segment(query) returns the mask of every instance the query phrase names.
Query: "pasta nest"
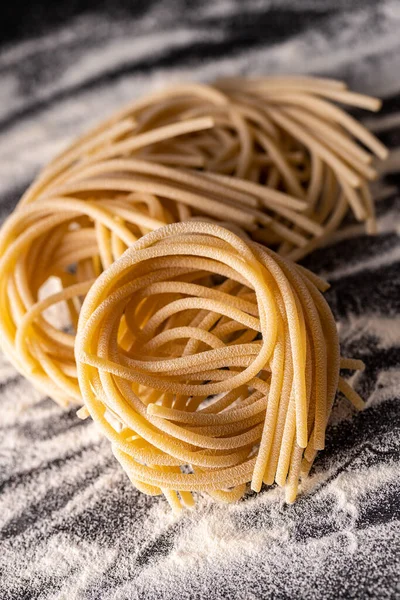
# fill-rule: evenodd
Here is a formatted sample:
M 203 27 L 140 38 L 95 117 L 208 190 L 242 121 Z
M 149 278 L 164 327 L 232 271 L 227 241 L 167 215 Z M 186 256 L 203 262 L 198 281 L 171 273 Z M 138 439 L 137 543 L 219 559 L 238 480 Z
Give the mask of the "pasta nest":
M 14 365 L 40 389 L 62 405 L 82 402 L 77 378 L 74 350 L 75 331 L 83 299 L 94 280 L 144 234 L 170 223 L 197 219 L 218 221 L 274 249 L 281 255 L 297 261 L 320 245 L 329 241 L 349 210 L 373 232 L 375 228 L 374 208 L 367 182 L 377 175 L 371 161 L 373 153 L 384 159 L 387 149 L 353 118 L 333 103 L 338 102 L 374 110 L 381 106 L 378 100 L 347 91 L 341 82 L 307 77 L 271 77 L 255 79 L 235 79 L 218 82 L 212 86 L 189 84 L 154 93 L 131 104 L 79 139 L 45 168 L 22 198 L 0 233 L 0 287 L 2 314 L 0 325 L 0 343 Z
M 136 487 L 148 494 L 164 494 L 175 510 L 193 503 L 192 491 L 203 491 L 223 501 L 235 500 L 244 495 L 248 481 L 254 491 L 259 491 L 263 483 L 285 485 L 287 502 L 295 500 L 301 471 L 308 472 L 317 450 L 324 447 L 326 427 L 338 386 L 359 409 L 363 402 L 339 375 L 340 368 L 362 369 L 361 361 L 340 358 L 338 337 L 333 316 L 321 292 L 328 286 L 312 273 L 257 243 L 243 239 L 219 225 L 198 222 L 169 225 L 142 237 L 97 279 L 86 296 L 80 315 L 76 348 L 79 382 L 85 405 L 79 412 L 80 417 L 91 416 L 111 442 L 114 453 Z

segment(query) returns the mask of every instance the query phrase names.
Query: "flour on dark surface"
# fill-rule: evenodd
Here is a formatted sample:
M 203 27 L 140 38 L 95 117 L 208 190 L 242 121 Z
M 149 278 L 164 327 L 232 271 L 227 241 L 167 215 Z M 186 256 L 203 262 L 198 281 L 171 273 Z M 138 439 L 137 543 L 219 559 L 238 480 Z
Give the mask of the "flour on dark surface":
M 399 4 L 393 0 L 346 3 L 313 0 L 305 3 L 220 0 L 195 3 L 180 1 L 138 3 L 134 17 L 128 16 L 128 2 L 118 1 L 112 11 L 103 3 L 83 2 L 80 10 L 71 2 L 63 16 L 52 7 L 47 22 L 44 10 L 12 27 L 13 9 L 8 16 L 9 32 L 0 54 L 0 215 L 7 215 L 38 170 L 79 133 L 130 99 L 179 80 L 206 80 L 233 74 L 310 73 L 344 78 L 355 90 L 385 97 L 382 113 L 362 116 L 394 153 L 382 167 L 383 181 L 374 184 L 380 234 L 374 238 L 358 235 L 316 251 L 304 263 L 333 283 L 326 295 L 338 323 L 343 355 L 360 357 L 366 364 L 365 372 L 351 375 L 352 384 L 367 402 L 367 409 L 359 415 L 338 394 L 328 431 L 326 450 L 320 453 L 295 505 L 287 506 L 279 488 L 267 488 L 233 505 L 220 505 L 199 496 L 196 509 L 176 518 L 162 498 L 150 498 L 136 491 L 115 461 L 110 448 L 91 421 L 79 421 L 72 410 L 62 410 L 16 374 L 4 357 L 0 356 L 0 598 L 4 599 L 91 599 L 202 600 L 315 599 L 399 599 L 400 545 L 400 368 L 400 242 L 400 150 Z

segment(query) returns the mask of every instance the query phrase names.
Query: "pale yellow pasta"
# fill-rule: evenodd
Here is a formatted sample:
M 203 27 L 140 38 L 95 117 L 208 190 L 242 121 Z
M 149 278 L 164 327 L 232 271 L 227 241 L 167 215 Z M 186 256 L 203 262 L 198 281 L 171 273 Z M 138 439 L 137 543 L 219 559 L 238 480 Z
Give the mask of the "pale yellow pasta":
M 92 282 L 141 236 L 169 223 L 192 220 L 214 220 L 296 261 L 330 240 L 350 209 L 371 233 L 375 228 L 374 206 L 366 183 L 376 175 L 371 156 L 386 157 L 386 148 L 333 101 L 373 110 L 379 109 L 379 100 L 348 92 L 340 82 L 309 77 L 271 77 L 267 78 L 223 80 L 212 85 L 186 84 L 152 94 L 131 104 L 79 139 L 45 168 L 21 199 L 13 215 L 7 220 L 0 233 L 0 344 L 15 366 L 39 388 L 62 405 L 81 402 L 73 349 L 77 323 L 82 302 Z M 321 410 L 317 415 L 316 436 L 321 437 L 323 414 Z
M 341 390 L 358 409 L 363 404 L 357 393 L 339 375 L 340 368 L 362 369 L 361 361 L 340 358 L 338 337 L 333 316 L 320 291 L 327 286 L 303 268 L 257 243 L 242 238 L 217 224 L 194 221 L 169 225 L 146 235 L 136 242 L 95 281 L 85 299 L 80 313 L 75 350 L 80 388 L 85 404 L 80 417 L 91 416 L 112 444 L 113 451 L 134 485 L 146 493 L 164 494 L 175 512 L 192 503 L 190 492 L 205 492 L 222 501 L 234 501 L 244 495 L 248 482 L 254 491 L 259 492 L 263 483 L 286 486 L 286 500 L 291 503 L 296 498 L 304 451 L 310 454 L 324 447 L 326 427 L 337 388 Z

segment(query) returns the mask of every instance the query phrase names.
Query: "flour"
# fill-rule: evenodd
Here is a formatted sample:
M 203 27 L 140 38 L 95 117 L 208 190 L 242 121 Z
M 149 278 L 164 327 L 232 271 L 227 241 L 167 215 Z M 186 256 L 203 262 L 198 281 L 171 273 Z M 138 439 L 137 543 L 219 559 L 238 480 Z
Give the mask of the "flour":
M 388 249 L 387 251 L 375 256 L 364 259 L 366 260 L 359 261 L 355 264 L 346 265 L 336 269 L 328 273 L 321 273 L 322 276 L 331 282 L 350 275 L 354 275 L 363 271 L 364 270 L 373 271 L 385 266 L 389 265 L 396 261 L 400 261 L 400 243 L 397 247 Z
M 380 237 L 365 243 L 344 240 L 338 246 L 321 250 L 335 265 L 324 270 L 333 283 L 331 297 L 337 311 L 343 353 L 365 359 L 368 369 L 352 381 L 367 401 L 367 409 L 360 415 L 339 397 L 334 407 L 325 451 L 319 453 L 310 477 L 303 481 L 297 503 L 287 506 L 278 487 L 268 488 L 233 505 L 221 505 L 198 495 L 196 508 L 176 518 L 163 498 L 149 498 L 135 490 L 114 459 L 110 447 L 90 420 L 77 420 L 74 410 L 65 411 L 40 395 L 0 355 L 0 597 L 5 600 L 36 598 L 43 600 L 311 600 L 365 599 L 393 600 L 400 597 L 398 583 L 400 548 L 399 480 L 400 376 L 398 361 L 400 329 L 396 312 L 399 294 L 399 246 L 393 232 L 399 231 L 398 201 L 392 201 L 398 186 L 385 182 L 374 185 L 374 198 L 382 197 L 378 205 Z M 226 75 L 304 72 L 342 76 L 356 90 L 383 96 L 399 92 L 399 3 L 392 0 L 376 3 L 340 3 L 332 10 L 332 2 L 301 2 L 301 11 L 308 10 L 315 16 L 300 34 L 290 35 L 282 42 L 269 41 L 273 26 L 263 27 L 262 38 L 236 45 L 237 31 L 227 29 L 228 19 L 254 14 L 254 23 L 261 21 L 268 5 L 280 18 L 282 7 L 299 10 L 293 1 L 274 2 L 209 1 L 201 3 L 153 2 L 135 19 L 89 14 L 69 22 L 46 34 L 5 48 L 0 57 L 1 78 L 0 185 L 3 216 L 40 168 L 76 136 L 127 101 L 176 81 L 193 80 L 203 81 Z M 400 118 L 392 100 L 388 113 L 368 118 L 378 131 L 399 126 Z M 398 155 L 384 167 L 389 174 L 398 172 Z M 314 25 L 322 10 L 332 15 L 321 27 Z M 376 289 L 374 278 L 392 268 Z M 231 52 L 218 43 L 234 39 Z M 194 42 L 201 46 L 197 57 L 190 54 Z M 184 12 L 186 23 L 178 24 Z M 360 310 L 352 310 L 352 300 Z
M 369 585 L 377 585 L 376 576 L 371 576 L 368 555 L 379 537 L 382 555 L 399 550 L 398 529 L 394 521 L 386 526 L 364 515 L 371 507 L 384 505 L 390 495 L 398 492 L 399 466 L 395 461 L 369 465 L 370 451 L 361 439 L 358 454 L 336 452 L 329 460 L 317 460 L 315 471 L 302 483 L 299 501 L 290 506 L 284 504 L 282 492 L 277 488 L 267 489 L 234 505 L 222 505 L 198 495 L 196 508 L 176 518 L 163 499 L 151 499 L 135 491 L 112 457 L 110 449 L 89 420 L 75 428 L 73 416 L 67 416 L 69 425 L 64 431 L 65 412 L 47 400 L 25 407 L 26 384 L 20 379 L 13 393 L 3 399 L 8 417 L 6 430 L 1 443 L 2 452 L 19 458 L 18 469 L 12 462 L 3 464 L 5 485 L 0 496 L 0 512 L 5 533 L 0 554 L 1 590 L 11 590 L 16 598 L 28 584 L 39 592 L 46 591 L 45 599 L 103 598 L 108 599 L 207 598 L 211 600 L 234 598 L 285 597 L 314 598 L 319 589 L 328 598 L 337 596 L 338 573 L 356 566 Z M 381 580 L 395 576 L 396 561 L 384 561 L 374 554 Z M 371 449 L 395 448 L 395 440 L 376 438 L 371 434 Z M 53 432 L 39 431 L 40 421 L 52 419 Z M 12 475 L 16 471 L 26 473 L 22 480 Z M 25 430 L 28 423 L 38 423 L 32 430 Z M 6 449 L 14 439 L 14 453 Z M 328 444 L 336 443 L 329 433 Z M 350 422 L 356 427 L 357 417 Z M 5 568 L 13 562 L 14 569 Z

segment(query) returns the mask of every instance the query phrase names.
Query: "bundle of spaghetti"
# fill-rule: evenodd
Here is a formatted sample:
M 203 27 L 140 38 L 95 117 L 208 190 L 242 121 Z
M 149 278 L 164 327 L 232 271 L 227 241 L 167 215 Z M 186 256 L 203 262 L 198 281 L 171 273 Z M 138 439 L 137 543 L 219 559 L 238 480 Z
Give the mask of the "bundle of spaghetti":
M 249 482 L 254 491 L 259 492 L 263 482 L 270 485 L 275 481 L 286 488 L 286 500 L 291 503 L 296 498 L 301 471 L 308 472 L 317 450 L 324 448 L 326 427 L 338 387 L 358 409 L 362 407 L 362 400 L 340 375 L 340 368 L 357 369 L 364 367 L 360 361 L 340 358 L 338 337 L 333 316 L 321 292 L 328 287 L 326 283 L 302 267 L 257 243 L 242 238 L 220 225 L 202 222 L 170 224 L 141 238 L 98 278 L 89 291 L 81 309 L 75 350 L 80 388 L 86 405 L 77 413 L 83 418 L 90 415 L 111 442 L 114 453 L 135 486 L 147 494 L 164 494 L 174 510 L 193 504 L 192 492 L 201 491 L 223 501 L 235 501 L 243 495 Z
M 219 81 L 212 86 L 197 84 L 177 85 L 134 102 L 82 137 L 50 164 L 22 198 L 19 204 L 24 205 L 45 197 L 71 196 L 79 199 L 127 197 L 135 193 L 144 193 L 157 197 L 170 211 L 175 221 L 182 221 L 198 215 L 234 222 L 248 230 L 256 240 L 272 246 L 280 253 L 297 261 L 323 243 L 338 228 L 350 208 L 358 221 L 365 222 L 368 233 L 376 232 L 374 207 L 367 182 L 376 178 L 377 172 L 372 163 L 374 154 L 383 160 L 388 155 L 385 146 L 352 117 L 331 101 L 374 111 L 378 111 L 382 103 L 378 99 L 348 91 L 344 83 L 335 80 L 291 76 L 293 77 L 237 78 Z
M 75 331 L 82 301 L 96 277 L 142 235 L 171 221 L 170 215 L 156 200 L 137 195 L 122 203 L 108 199 L 88 201 L 62 197 L 39 201 L 18 210 L 7 220 L 0 234 L 0 267 L 1 345 L 13 365 L 38 388 L 62 405 L 82 402 L 78 384 L 74 354 Z M 64 305 L 65 311 L 60 310 L 60 305 Z
M 371 152 L 383 158 L 387 150 L 369 132 L 331 101 L 374 110 L 379 109 L 379 100 L 346 91 L 343 83 L 309 77 L 271 77 L 260 79 L 237 79 L 218 82 L 213 86 L 197 84 L 183 85 L 152 94 L 133 103 L 78 140 L 46 167 L 22 198 L 0 233 L 0 305 L 3 317 L 0 323 L 0 344 L 15 366 L 39 388 L 62 405 L 81 402 L 73 351 L 77 319 L 83 299 L 94 279 L 142 235 L 169 223 L 194 219 L 211 219 L 238 230 L 297 261 L 330 238 L 350 208 L 371 232 L 375 229 L 374 208 L 366 181 L 375 177 Z

